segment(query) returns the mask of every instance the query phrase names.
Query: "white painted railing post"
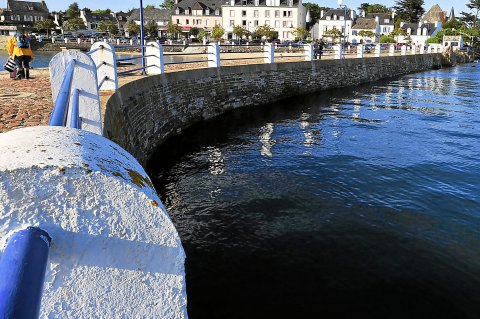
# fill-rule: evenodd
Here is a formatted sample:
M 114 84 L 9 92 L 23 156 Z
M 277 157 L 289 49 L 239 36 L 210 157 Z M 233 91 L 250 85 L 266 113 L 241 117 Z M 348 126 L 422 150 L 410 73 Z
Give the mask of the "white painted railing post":
M 164 63 L 163 46 L 158 42 L 148 42 L 146 49 L 146 66 L 149 66 L 146 70 L 148 75 L 159 74 L 164 74 Z
M 68 38 L 64 38 L 64 43 L 68 43 Z
M 359 44 L 357 47 L 357 58 L 363 58 L 364 56 L 364 52 L 365 46 L 363 44 Z
M 312 43 L 309 43 L 304 45 L 305 59 L 305 61 L 312 61 L 314 58 L 314 47 Z
M 342 49 L 341 45 L 335 45 L 334 48 L 334 53 L 335 59 L 341 59 L 342 57 Z
M 52 44 L 54 44 L 56 42 L 55 37 L 52 37 L 51 40 Z
M 77 43 L 80 44 L 81 44 L 81 39 L 79 38 L 77 38 Z
M 380 44 L 376 44 L 375 49 L 375 57 L 380 57 L 381 55 L 381 46 Z
M 95 39 L 93 38 L 92 39 L 91 37 L 90 42 L 92 45 L 95 43 Z
M 406 45 L 402 45 L 401 48 L 401 55 L 404 56 L 406 55 L 407 49 Z
M 216 67 L 216 68 L 220 67 L 220 48 L 219 43 L 215 42 L 209 44 L 207 49 L 208 63 L 208 67 Z
M 416 46 L 417 45 L 413 44 L 411 46 L 411 54 L 414 55 L 416 54 Z
M 101 114 L 97 80 L 97 72 L 95 63 L 90 56 L 77 50 L 66 50 L 55 55 L 49 63 L 50 77 L 51 86 L 53 101 L 56 101 L 59 96 L 63 81 L 67 71 L 67 67 L 72 60 L 76 60 L 73 78 L 71 84 L 70 93 L 79 90 L 78 98 L 80 125 L 80 129 L 88 131 L 99 135 L 103 135 Z M 74 98 L 70 98 L 68 104 L 68 114 L 71 114 Z M 70 126 L 70 117 L 67 117 L 67 126 Z
M 116 39 L 116 44 L 119 45 L 120 45 L 120 39 Z
M 419 48 L 420 53 L 419 51 L 420 54 L 425 54 L 425 46 L 424 45 L 420 45 Z
M 133 39 L 130 39 L 130 45 L 133 46 L 134 44 L 134 43 Z
M 97 76 L 99 88 L 100 91 L 111 90 L 118 90 L 118 80 L 116 60 L 115 49 L 111 44 L 104 42 L 95 42 L 91 47 L 89 54 L 95 63 L 97 72 Z
M 264 47 L 264 63 L 269 64 L 273 64 L 274 62 L 274 56 L 275 48 L 274 44 L 270 43 L 266 43 Z
M 390 44 L 389 47 L 389 56 L 394 56 L 395 54 L 395 46 L 394 44 Z

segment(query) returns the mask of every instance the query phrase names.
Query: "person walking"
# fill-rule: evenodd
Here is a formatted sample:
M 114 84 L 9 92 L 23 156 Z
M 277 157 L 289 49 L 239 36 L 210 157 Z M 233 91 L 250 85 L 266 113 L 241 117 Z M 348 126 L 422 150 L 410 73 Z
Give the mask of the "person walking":
M 9 39 L 7 43 L 7 49 L 9 56 L 13 58 L 15 62 L 17 69 L 17 73 L 14 79 L 18 80 L 22 78 L 30 79 L 29 69 L 30 69 L 29 64 L 33 58 L 33 53 L 30 47 L 30 41 L 29 37 L 27 33 L 18 33 Z

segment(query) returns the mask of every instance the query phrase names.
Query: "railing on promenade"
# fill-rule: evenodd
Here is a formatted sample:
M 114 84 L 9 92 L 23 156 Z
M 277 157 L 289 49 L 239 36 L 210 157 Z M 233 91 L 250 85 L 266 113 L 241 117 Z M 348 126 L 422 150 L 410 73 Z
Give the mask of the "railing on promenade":
M 65 73 L 57 98 L 54 104 L 53 110 L 48 124 L 51 126 L 67 126 L 67 115 L 70 113 L 70 121 L 69 126 L 73 128 L 79 128 L 80 119 L 79 118 L 79 90 L 75 89 L 72 94 L 71 90 L 75 68 L 76 59 L 72 59 L 68 64 Z M 68 106 L 71 104 L 70 112 Z M 70 104 L 70 99 L 72 100 Z
M 27 227 L 26 229 L 20 230 L 10 235 L 8 239 L 0 260 L 0 318 L 38 318 L 40 310 L 40 306 L 51 238 L 47 232 L 37 227 Z

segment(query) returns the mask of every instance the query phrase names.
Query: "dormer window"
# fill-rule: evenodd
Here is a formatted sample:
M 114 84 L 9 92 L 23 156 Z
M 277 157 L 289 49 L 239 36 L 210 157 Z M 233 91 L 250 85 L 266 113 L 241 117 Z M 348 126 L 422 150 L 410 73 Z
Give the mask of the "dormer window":
M 337 20 L 337 15 L 334 15 L 333 18 L 333 20 Z
M 190 10 L 189 9 L 185 9 L 185 14 L 190 14 Z
M 207 8 L 205 11 L 205 15 L 210 15 L 210 9 Z
M 293 0 L 287 0 L 287 4 L 289 7 L 293 7 Z
M 177 14 L 180 14 L 180 12 L 179 8 L 176 8 L 175 13 L 175 14 L 179 15 Z
M 340 15 L 339 20 L 344 20 L 346 18 L 343 16 L 341 16 Z
M 390 23 L 390 19 L 384 19 L 384 23 Z
M 218 15 L 216 16 L 220 15 L 220 10 L 218 9 L 215 10 L 215 15 Z
M 332 17 L 328 16 L 327 15 L 326 20 L 331 20 L 331 18 Z
M 29 6 L 28 8 L 31 12 L 32 10 L 33 12 L 34 8 L 33 6 Z

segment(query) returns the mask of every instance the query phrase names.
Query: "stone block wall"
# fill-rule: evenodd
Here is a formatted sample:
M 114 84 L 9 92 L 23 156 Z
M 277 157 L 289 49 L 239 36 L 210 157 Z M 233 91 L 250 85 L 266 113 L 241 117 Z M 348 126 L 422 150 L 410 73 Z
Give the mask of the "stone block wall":
M 145 78 L 132 82 L 120 88 L 108 101 L 104 122 L 104 135 L 122 146 L 138 159 L 144 166 L 153 152 L 163 141 L 175 134 L 179 134 L 183 129 L 197 122 L 214 117 L 238 107 L 256 106 L 281 100 L 290 97 L 325 90 L 356 85 L 377 80 L 442 67 L 442 54 L 425 54 L 423 55 L 337 60 L 320 60 L 305 62 L 247 65 L 228 67 L 201 69 L 164 74 Z

